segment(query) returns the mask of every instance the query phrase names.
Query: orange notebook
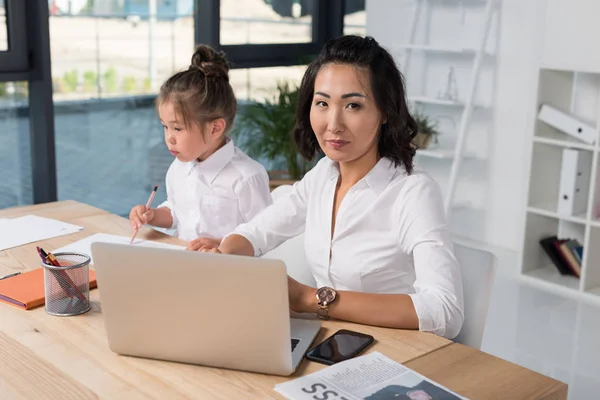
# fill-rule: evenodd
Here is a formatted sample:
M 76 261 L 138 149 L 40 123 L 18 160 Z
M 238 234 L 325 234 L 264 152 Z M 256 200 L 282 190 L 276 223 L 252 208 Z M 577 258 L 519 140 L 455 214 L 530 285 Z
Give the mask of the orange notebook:
M 28 310 L 43 305 L 45 301 L 44 276 L 43 267 L 14 276 L 0 280 L 0 301 L 16 306 L 23 309 Z M 95 272 L 89 269 L 90 289 L 97 287 Z

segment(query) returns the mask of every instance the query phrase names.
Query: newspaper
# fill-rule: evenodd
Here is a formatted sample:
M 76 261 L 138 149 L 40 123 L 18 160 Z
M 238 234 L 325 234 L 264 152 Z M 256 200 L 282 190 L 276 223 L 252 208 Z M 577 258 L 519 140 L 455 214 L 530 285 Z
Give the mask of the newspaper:
M 320 399 L 337 400 L 384 400 L 388 399 L 401 400 L 469 400 L 439 385 L 410 369 L 376 351 L 372 353 L 345 361 L 300 378 L 276 385 L 274 389 L 288 399 L 301 400 L 305 399 L 316 400 Z

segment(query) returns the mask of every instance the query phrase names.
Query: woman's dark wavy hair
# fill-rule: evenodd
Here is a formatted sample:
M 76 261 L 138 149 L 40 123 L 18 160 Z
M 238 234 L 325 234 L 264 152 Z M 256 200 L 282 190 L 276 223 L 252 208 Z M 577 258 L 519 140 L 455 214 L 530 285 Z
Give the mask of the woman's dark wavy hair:
M 310 123 L 310 112 L 313 99 L 315 80 L 318 73 L 324 65 L 332 63 L 367 68 L 369 72 L 371 87 L 377 107 L 386 123 L 382 124 L 379 136 L 378 147 L 379 155 L 393 160 L 396 166 L 403 165 L 408 174 L 412 173 L 415 149 L 411 142 L 417 131 L 417 124 L 411 115 L 407 105 L 404 81 L 401 73 L 398 69 L 392 56 L 370 36 L 364 37 L 348 35 L 327 42 L 317 58 L 308 67 L 304 75 L 299 91 L 299 99 L 295 126 L 293 132 L 293 138 L 302 156 L 308 160 L 313 160 L 317 152 L 322 152 Z

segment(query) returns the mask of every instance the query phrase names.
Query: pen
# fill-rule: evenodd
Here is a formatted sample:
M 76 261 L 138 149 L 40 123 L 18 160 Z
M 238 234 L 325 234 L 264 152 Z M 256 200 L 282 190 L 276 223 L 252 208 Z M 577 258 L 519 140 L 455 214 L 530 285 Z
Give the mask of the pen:
M 13 273 L 2 277 L 0 277 L 0 281 L 1 280 L 15 276 L 19 275 L 20 274 L 22 273 L 20 272 L 15 272 L 17 273 Z
M 149 209 L 157 191 L 158 187 L 158 185 L 155 185 L 153 190 L 148 200 L 145 209 L 146 207 L 146 211 Z M 131 239 L 130 244 L 132 244 L 138 232 L 138 231 L 137 227 L 134 231 L 134 232 Z
M 57 259 L 51 253 L 47 253 L 46 258 L 50 261 L 51 265 L 56 266 L 61 266 Z

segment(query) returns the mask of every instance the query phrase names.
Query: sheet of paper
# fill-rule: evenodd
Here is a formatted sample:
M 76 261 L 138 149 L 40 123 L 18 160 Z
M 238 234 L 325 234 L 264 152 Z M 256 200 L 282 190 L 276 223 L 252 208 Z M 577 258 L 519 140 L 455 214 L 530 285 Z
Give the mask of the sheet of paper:
M 41 217 L 34 215 L 26 215 L 26 216 L 10 219 L 4 219 L 0 220 L 0 251 L 30 243 L 55 237 L 63 236 L 77 232 L 83 229 L 83 227 L 48 218 Z
M 95 242 L 104 242 L 122 244 L 129 244 L 131 239 L 130 237 L 121 236 L 102 233 L 98 233 L 85 238 L 60 248 L 52 251 L 52 253 L 71 252 L 81 253 L 89 255 L 92 259 L 91 244 Z M 153 247 L 177 249 L 185 249 L 185 247 L 181 246 L 158 242 L 140 239 L 135 238 L 133 245 L 138 246 Z M 90 262 L 93 263 L 93 258 Z

